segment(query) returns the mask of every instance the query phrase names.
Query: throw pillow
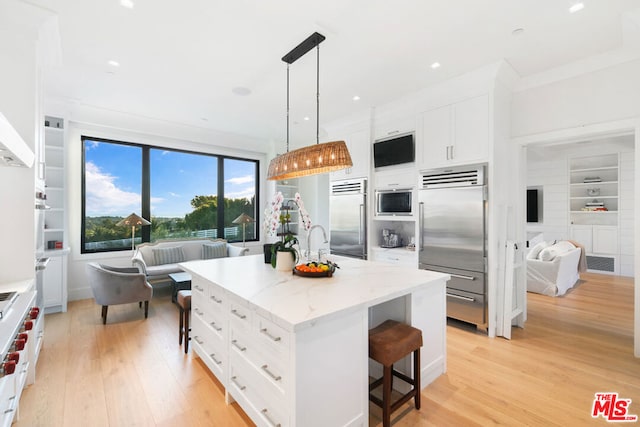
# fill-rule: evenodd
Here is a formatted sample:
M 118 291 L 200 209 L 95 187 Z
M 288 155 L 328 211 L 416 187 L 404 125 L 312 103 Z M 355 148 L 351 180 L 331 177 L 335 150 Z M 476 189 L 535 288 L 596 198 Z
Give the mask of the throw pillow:
M 184 255 L 182 246 L 173 247 L 157 248 L 152 249 L 154 260 L 156 265 L 169 264 L 175 264 L 184 261 Z
M 540 252 L 548 246 L 549 246 L 549 243 L 542 241 L 533 246 L 530 250 L 527 255 L 527 259 L 538 259 Z
M 227 255 L 227 246 L 226 242 L 220 242 L 216 243 L 207 243 L 203 244 L 202 249 L 202 259 L 212 259 L 226 257 Z
M 553 245 L 543 249 L 539 255 L 539 259 L 543 261 L 551 261 L 559 255 L 561 255 L 575 248 L 575 246 L 570 243 L 566 241 L 560 241 Z

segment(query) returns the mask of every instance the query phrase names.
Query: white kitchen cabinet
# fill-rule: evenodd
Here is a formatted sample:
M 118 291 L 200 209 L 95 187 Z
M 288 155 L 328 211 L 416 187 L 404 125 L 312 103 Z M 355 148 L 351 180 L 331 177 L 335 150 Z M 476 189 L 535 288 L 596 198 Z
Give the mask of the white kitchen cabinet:
M 613 273 L 617 274 L 619 270 L 619 234 L 617 226 L 595 225 L 572 225 L 570 231 L 571 235 L 571 239 L 584 246 L 587 258 L 587 265 L 588 269 L 596 272 Z
M 354 178 L 366 178 L 369 176 L 371 151 L 371 145 L 369 141 L 368 130 L 364 129 L 347 133 L 345 136 L 341 137 L 345 142 L 348 148 L 353 164 L 351 168 L 344 169 L 331 173 L 331 180 L 336 180 Z
M 418 177 L 414 169 L 396 169 L 381 171 L 375 173 L 375 190 L 381 190 L 412 189 L 416 187 L 418 179 Z
M 43 297 L 45 313 L 62 312 L 67 312 L 67 261 L 68 249 L 49 251 L 44 253 L 50 259 L 43 273 Z
M 422 116 L 422 130 L 419 154 L 419 168 L 423 169 L 462 164 L 475 163 L 487 161 L 489 150 L 489 104 L 487 95 L 483 95 L 425 112 Z
M 386 117 L 375 121 L 374 126 L 374 140 L 388 139 L 403 134 L 414 132 L 416 128 L 416 119 L 414 114 L 408 114 L 403 116 Z

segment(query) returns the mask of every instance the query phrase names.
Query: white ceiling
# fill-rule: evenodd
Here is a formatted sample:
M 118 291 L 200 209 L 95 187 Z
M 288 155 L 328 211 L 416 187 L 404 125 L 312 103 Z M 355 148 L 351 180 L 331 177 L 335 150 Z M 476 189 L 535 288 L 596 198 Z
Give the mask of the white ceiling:
M 574 0 L 345 0 L 299 1 L 287 0 L 192 0 L 188 1 L 134 0 L 133 10 L 121 6 L 119 0 L 31 0 L 27 2 L 54 10 L 58 17 L 62 63 L 46 75 L 46 97 L 76 104 L 132 114 L 153 119 L 283 141 L 286 129 L 286 65 L 280 58 L 316 30 L 327 37 L 320 47 L 320 124 L 384 103 L 504 58 L 522 78 L 623 46 L 628 22 L 636 23 L 640 8 L 639 0 L 583 0 L 586 8 L 574 14 L 567 12 Z M 291 65 L 291 138 L 315 139 L 315 50 Z M 234 95 L 233 88 L 249 88 L 250 95 Z M 429 66 L 436 60 L 443 65 L 435 71 Z M 525 29 L 519 37 L 511 34 L 515 28 Z M 121 67 L 108 66 L 109 59 L 118 61 Z M 356 94 L 362 98 L 356 102 L 351 99 Z

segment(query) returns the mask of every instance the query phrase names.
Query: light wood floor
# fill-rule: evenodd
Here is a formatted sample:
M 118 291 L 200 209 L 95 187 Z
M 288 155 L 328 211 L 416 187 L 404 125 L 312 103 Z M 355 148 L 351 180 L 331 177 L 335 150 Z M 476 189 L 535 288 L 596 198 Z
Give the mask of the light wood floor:
M 640 415 L 640 359 L 633 358 L 633 283 L 631 279 L 583 273 L 583 282 L 566 296 L 557 298 L 528 293 L 528 320 L 523 330 L 514 329 L 512 340 L 492 339 L 461 324 L 450 324 L 447 329 L 448 371 L 422 392 L 422 410 L 414 411 L 409 405 L 393 414 L 393 426 L 456 426 L 517 425 L 546 426 L 605 425 L 603 418 L 593 420 L 590 415 L 594 393 L 602 391 L 618 392 L 620 397 L 633 399 L 629 413 Z M 147 321 L 135 304 L 111 307 L 107 326 L 100 324 L 100 308 L 91 300 L 70 302 L 68 313 L 46 315 L 45 341 L 38 365 L 36 383 L 25 390 L 20 405 L 20 420 L 14 426 L 244 426 L 252 424 L 236 405 L 225 406 L 223 390 L 191 352 L 186 357 L 177 342 L 178 313 L 167 292 L 160 291 L 154 296 Z M 380 425 L 377 408 L 371 407 L 370 426 Z

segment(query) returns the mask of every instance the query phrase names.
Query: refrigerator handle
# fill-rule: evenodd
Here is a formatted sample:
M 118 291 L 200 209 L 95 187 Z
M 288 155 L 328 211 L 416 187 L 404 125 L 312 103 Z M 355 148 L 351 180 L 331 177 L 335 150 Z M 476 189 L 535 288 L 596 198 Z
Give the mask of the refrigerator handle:
M 362 232 L 364 228 L 363 223 L 363 218 L 364 204 L 360 204 L 359 207 L 359 217 L 358 236 L 358 242 L 359 244 L 363 244 L 362 237 Z
M 423 237 L 424 233 L 423 226 L 423 218 L 424 202 L 419 202 L 418 220 L 419 236 L 418 235 L 419 243 L 419 250 L 422 251 L 424 247 L 423 242 Z

